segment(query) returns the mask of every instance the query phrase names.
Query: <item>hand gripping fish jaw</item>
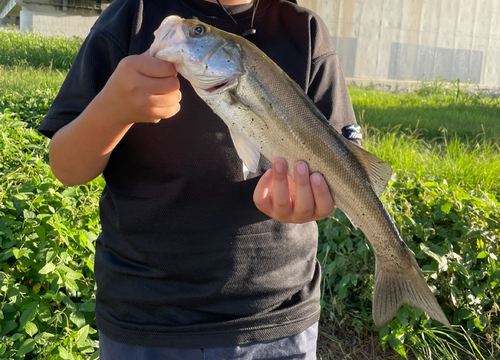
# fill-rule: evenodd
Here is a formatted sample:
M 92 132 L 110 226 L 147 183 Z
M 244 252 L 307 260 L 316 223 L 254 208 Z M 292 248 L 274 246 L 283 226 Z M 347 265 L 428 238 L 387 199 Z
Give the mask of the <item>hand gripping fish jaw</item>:
M 195 19 L 184 20 L 177 16 L 169 16 L 162 23 L 159 29 L 155 31 L 155 39 L 149 50 L 149 55 L 173 63 L 178 72 L 192 83 L 195 88 L 211 92 L 220 89 L 243 73 L 239 59 L 241 55 L 239 47 L 234 45 L 234 41 L 221 38 L 214 33 L 212 28 Z

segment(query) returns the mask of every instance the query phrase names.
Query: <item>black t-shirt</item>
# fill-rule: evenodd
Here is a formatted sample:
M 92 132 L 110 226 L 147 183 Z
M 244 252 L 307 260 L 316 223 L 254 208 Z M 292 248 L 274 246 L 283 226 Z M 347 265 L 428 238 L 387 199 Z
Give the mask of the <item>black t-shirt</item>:
M 269 340 L 300 333 L 319 319 L 320 271 L 316 258 L 317 230 L 315 222 L 300 225 L 275 222 L 255 208 L 252 197 L 258 178 L 271 165 L 262 157 L 257 171 L 244 181 L 241 161 L 236 153 L 226 126 L 195 93 L 188 82 L 181 78 L 181 112 L 156 124 L 134 124 L 113 151 L 104 172 L 106 186 L 100 201 L 102 232 L 97 241 L 95 263 L 97 290 L 96 318 L 99 330 L 115 341 L 135 345 L 186 348 L 231 346 L 248 342 Z M 231 32 L 240 33 L 250 27 L 252 8 L 248 5 L 229 7 L 240 28 L 215 4 L 197 0 L 115 0 L 96 22 L 84 43 L 60 91 L 39 130 L 49 137 L 80 114 L 103 87 L 121 59 L 128 55 L 144 53 L 153 41 L 153 33 L 166 16 L 175 14 L 187 18 L 195 16 L 202 21 Z M 327 29 L 317 15 L 286 0 L 260 0 L 254 24 L 257 31 L 253 41 L 291 76 L 308 94 L 337 130 L 356 122 L 345 84 Z

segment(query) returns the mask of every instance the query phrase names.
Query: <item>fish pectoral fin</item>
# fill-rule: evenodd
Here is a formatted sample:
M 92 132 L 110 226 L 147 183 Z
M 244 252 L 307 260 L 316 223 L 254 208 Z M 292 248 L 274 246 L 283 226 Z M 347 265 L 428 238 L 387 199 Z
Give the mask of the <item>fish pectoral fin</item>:
M 399 308 L 405 303 L 419 308 L 426 313 L 432 318 L 440 322 L 451 330 L 451 326 L 446 316 L 426 282 L 421 270 L 412 254 L 407 249 L 412 265 L 410 269 L 401 269 L 400 267 L 393 269 L 389 269 L 385 266 L 380 266 L 378 257 L 376 261 L 375 280 L 372 312 L 374 322 L 377 326 L 382 327 L 395 316 Z
M 229 131 L 234 145 L 239 156 L 243 162 L 243 173 L 245 181 L 249 172 L 256 172 L 259 163 L 260 157 L 260 149 L 256 146 L 248 139 L 236 130 L 230 127 L 229 126 Z
M 357 158 L 367 171 L 369 175 L 370 181 L 375 191 L 380 196 L 387 186 L 387 184 L 392 174 L 392 167 L 374 155 L 368 152 L 360 147 L 349 141 L 346 141 L 347 144 Z
M 228 80 L 224 77 L 220 76 L 221 77 L 214 76 L 196 75 L 192 75 L 192 79 L 190 80 L 194 85 L 195 86 L 201 89 L 209 89 L 227 81 Z M 185 69 L 185 65 L 181 65 L 184 67 Z

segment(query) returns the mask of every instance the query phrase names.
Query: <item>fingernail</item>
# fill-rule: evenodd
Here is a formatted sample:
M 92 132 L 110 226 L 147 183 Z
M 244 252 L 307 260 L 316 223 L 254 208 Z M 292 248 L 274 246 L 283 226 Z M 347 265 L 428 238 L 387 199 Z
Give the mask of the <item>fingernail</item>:
M 275 164 L 275 170 L 279 173 L 283 171 L 283 165 L 282 161 L 277 161 Z
M 321 183 L 321 175 L 318 173 L 313 173 L 311 177 L 312 180 L 315 185 L 320 185 Z
M 296 167 L 299 174 L 304 175 L 306 171 L 306 168 L 305 163 L 301 162 L 298 162 Z

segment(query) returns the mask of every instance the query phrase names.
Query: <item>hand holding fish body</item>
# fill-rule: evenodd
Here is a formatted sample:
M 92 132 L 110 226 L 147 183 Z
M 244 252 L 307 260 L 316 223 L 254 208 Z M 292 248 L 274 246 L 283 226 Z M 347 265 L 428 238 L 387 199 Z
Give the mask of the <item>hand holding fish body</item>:
M 228 126 L 234 145 L 244 165 L 244 171 L 255 171 L 261 154 L 271 161 L 279 157 L 285 158 L 289 164 L 302 160 L 308 164 L 310 171 L 319 171 L 328 183 L 336 204 L 367 237 L 375 253 L 376 261 L 373 307 L 373 318 L 376 326 L 382 326 L 394 317 L 399 307 L 406 303 L 420 308 L 432 317 L 451 329 L 449 322 L 428 286 L 412 253 L 401 238 L 390 216 L 379 198 L 391 175 L 392 169 L 381 160 L 345 139 L 330 126 L 325 118 L 310 99 L 294 81 L 252 43 L 240 37 L 209 26 L 197 20 L 182 19 L 176 16 L 168 16 L 155 33 L 155 40 L 150 49 L 150 55 L 174 63 L 178 72 L 190 82 L 198 94 Z

